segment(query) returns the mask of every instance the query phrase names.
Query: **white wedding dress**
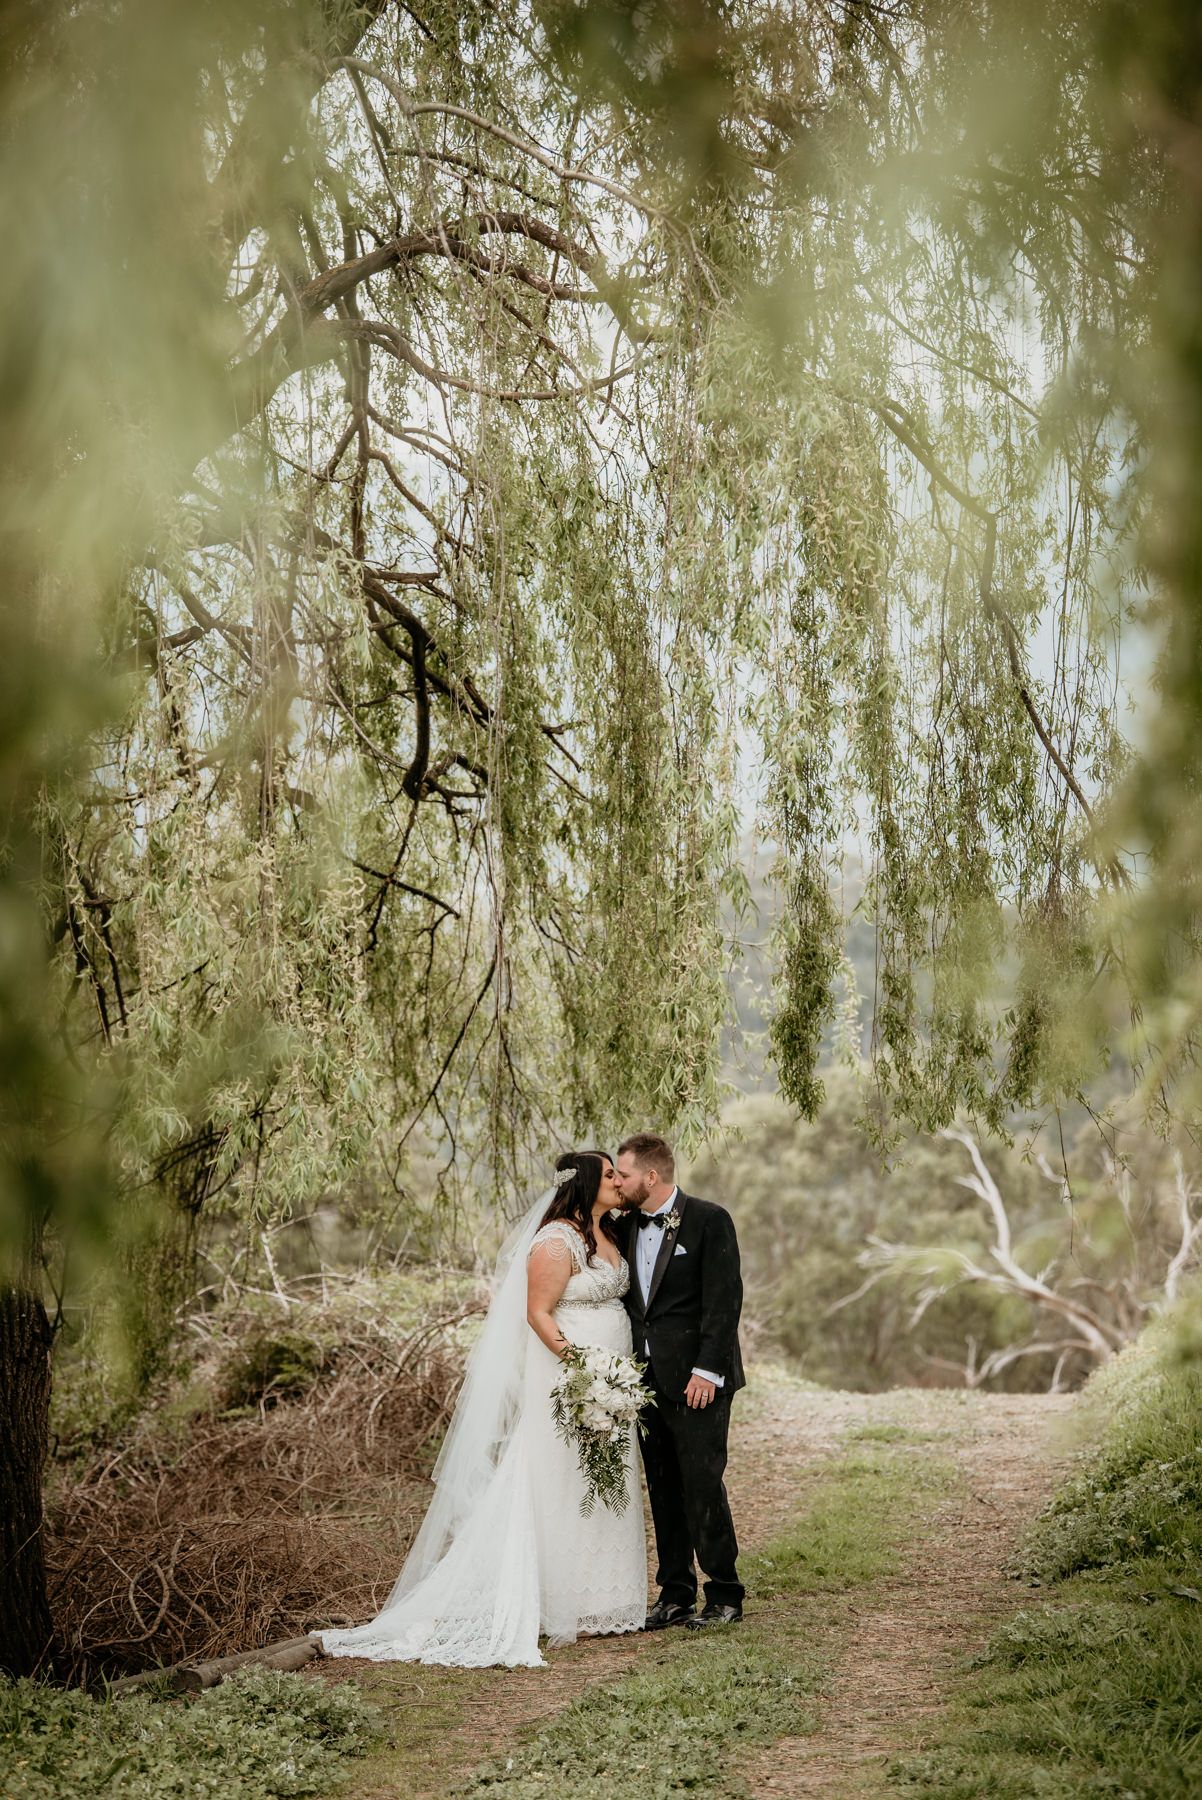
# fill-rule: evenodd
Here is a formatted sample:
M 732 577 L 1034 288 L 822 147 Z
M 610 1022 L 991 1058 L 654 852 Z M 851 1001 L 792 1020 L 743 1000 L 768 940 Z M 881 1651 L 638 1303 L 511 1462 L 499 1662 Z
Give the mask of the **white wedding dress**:
M 395 1589 L 378 1617 L 361 1627 L 319 1634 L 326 1654 L 454 1666 L 541 1666 L 540 1634 L 558 1646 L 585 1634 L 630 1632 L 643 1627 L 647 1602 L 646 1555 L 634 1433 L 628 1451 L 628 1504 L 621 1515 L 599 1502 L 587 1518 L 580 1511 L 585 1489 L 575 1450 L 557 1435 L 549 1396 L 561 1363 L 530 1330 L 525 1317 L 526 1258 L 537 1243 L 570 1260 L 573 1268 L 554 1314 L 567 1340 L 629 1355 L 633 1340 L 622 1300 L 631 1276 L 624 1259 L 615 1269 L 599 1258 L 588 1260 L 583 1239 L 562 1220 L 536 1229 L 547 1203 L 540 1201 L 502 1252 L 490 1314 L 473 1354 L 448 1438 L 435 1469 L 436 1494 Z

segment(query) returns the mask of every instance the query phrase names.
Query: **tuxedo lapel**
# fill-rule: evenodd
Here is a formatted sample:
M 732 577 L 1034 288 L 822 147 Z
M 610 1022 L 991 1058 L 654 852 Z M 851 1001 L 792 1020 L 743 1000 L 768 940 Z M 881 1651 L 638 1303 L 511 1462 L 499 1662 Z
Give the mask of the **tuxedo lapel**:
M 662 1240 L 653 1268 L 645 1304 L 644 1312 L 649 1312 L 674 1251 L 681 1227 L 679 1223 L 675 1229 L 664 1228 L 661 1234 Z M 686 1204 L 686 1197 L 678 1191 L 674 1205 L 674 1209 L 682 1221 Z

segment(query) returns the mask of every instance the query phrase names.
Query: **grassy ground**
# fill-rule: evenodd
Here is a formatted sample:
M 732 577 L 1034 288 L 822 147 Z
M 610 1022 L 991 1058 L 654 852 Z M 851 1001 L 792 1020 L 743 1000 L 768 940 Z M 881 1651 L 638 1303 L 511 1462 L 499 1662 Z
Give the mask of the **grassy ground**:
M 730 1473 L 735 1514 L 751 1552 L 741 1558 L 750 1594 L 745 1623 L 722 1635 L 664 1634 L 583 1641 L 551 1656 L 545 1669 L 457 1671 L 324 1660 L 256 1695 L 237 1682 L 188 1706 L 140 1699 L 105 1707 L 75 1696 L 8 1691 L 0 1732 L 0 1790 L 27 1800 L 61 1800 L 84 1790 L 137 1800 L 262 1800 L 318 1792 L 342 1800 L 446 1800 L 495 1793 L 510 1800 L 553 1794 L 560 1800 L 650 1800 L 687 1792 L 721 1800 L 825 1795 L 844 1800 L 879 1794 L 886 1766 L 938 1704 L 954 1658 L 985 1641 L 990 1622 L 1013 1617 L 1013 1591 L 1002 1565 L 1048 1490 L 1045 1439 L 1062 1402 L 925 1390 L 868 1396 L 822 1391 L 760 1368 L 738 1416 Z M 894 1775 L 900 1784 L 959 1779 L 946 1757 L 935 1776 L 916 1759 Z M 1062 1561 L 1074 1524 L 1062 1508 L 1048 1538 Z M 966 1765 L 964 1794 L 993 1792 L 995 1783 L 977 1787 L 984 1762 Z M 1026 1651 L 1015 1638 L 1008 1652 L 1019 1674 Z
M 1040 1604 L 1026 1607 L 993 1634 L 927 1750 L 893 1766 L 894 1791 L 941 1800 L 1068 1800 L 1069 1796 L 1115 1796 L 1125 1800 L 1194 1800 L 1202 1791 L 1202 1362 L 1182 1355 L 1180 1325 L 1169 1320 L 1122 1356 L 1090 1385 L 1079 1412 L 1079 1432 L 1089 1447 L 1028 1540 L 1024 1572 L 1041 1590 Z
M 74 1697 L 0 1688 L 0 1790 L 27 1800 L 60 1800 L 83 1791 L 141 1800 L 263 1800 L 313 1793 L 343 1800 L 462 1800 L 494 1792 L 505 1800 L 654 1800 L 687 1792 L 716 1800 L 879 1796 L 883 1789 L 937 1795 L 1186 1794 L 1193 1699 L 1180 1672 L 1198 1667 L 1195 1627 L 1202 1605 L 1187 1596 L 1200 1545 L 1187 1526 L 1201 1464 L 1178 1424 L 1196 1401 L 1152 1360 L 1131 1358 L 1090 1405 L 1094 1436 L 1120 1412 L 1127 1423 L 1059 1498 L 1030 1553 L 1042 1603 L 1019 1616 L 1004 1566 L 1049 1489 L 1045 1444 L 1065 1401 L 923 1390 L 867 1396 L 828 1392 L 759 1367 L 737 1420 L 729 1478 L 750 1596 L 745 1623 L 724 1634 L 591 1639 L 552 1654 L 545 1669 L 460 1671 L 322 1661 L 258 1694 L 236 1683 L 187 1706 L 144 1699 L 107 1706 Z M 949 1712 L 943 1702 L 956 1667 L 1001 1620 L 986 1657 Z M 1141 1716 L 1125 1740 L 1114 1724 L 1124 1707 Z M 1132 1785 L 1141 1756 L 1161 1786 Z M 346 1523 L 332 1506 L 320 1515 L 329 1533 Z M 1113 1654 L 1118 1632 L 1128 1634 L 1132 1655 Z
M 379 1726 L 370 1705 L 354 1688 L 323 1689 L 288 1676 L 255 1669 L 191 1700 L 170 1700 L 144 1693 L 117 1699 L 93 1698 L 82 1691 L 0 1680 L 0 1791 L 6 1800 L 78 1800 L 83 1795 L 104 1795 L 126 1800 L 286 1800 L 323 1793 L 374 1738 Z
M 637 1660 L 618 1673 L 590 1682 L 577 1648 L 580 1691 L 571 1692 L 572 1652 L 562 1654 L 570 1675 L 564 1704 L 542 1723 L 520 1735 L 505 1753 L 469 1770 L 457 1766 L 448 1727 L 496 1684 L 495 1672 L 422 1671 L 420 1706 L 407 1699 L 396 1706 L 389 1745 L 354 1773 L 353 1794 L 505 1795 L 508 1800 L 637 1800 L 691 1792 L 719 1796 L 746 1794 L 746 1758 L 754 1746 L 811 1731 L 817 1722 L 829 1653 L 854 1595 L 888 1577 L 923 1508 L 946 1491 L 952 1475 L 946 1462 L 908 1452 L 908 1435 L 890 1431 L 887 1446 L 857 1445 L 840 1456 L 816 1484 L 791 1528 L 744 1561 L 749 1591 L 755 1596 L 742 1626 L 700 1640 L 683 1630 L 637 1641 Z M 388 1671 L 367 1676 L 367 1690 L 384 1703 L 397 1684 Z

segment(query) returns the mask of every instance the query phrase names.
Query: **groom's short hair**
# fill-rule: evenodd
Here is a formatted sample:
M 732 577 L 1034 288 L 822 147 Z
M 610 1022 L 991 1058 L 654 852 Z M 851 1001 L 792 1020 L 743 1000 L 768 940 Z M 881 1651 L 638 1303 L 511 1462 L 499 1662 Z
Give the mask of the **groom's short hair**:
M 673 1151 L 664 1138 L 650 1132 L 640 1132 L 627 1137 L 618 1147 L 618 1155 L 629 1152 L 643 1169 L 653 1170 L 667 1183 L 675 1179 L 675 1164 Z

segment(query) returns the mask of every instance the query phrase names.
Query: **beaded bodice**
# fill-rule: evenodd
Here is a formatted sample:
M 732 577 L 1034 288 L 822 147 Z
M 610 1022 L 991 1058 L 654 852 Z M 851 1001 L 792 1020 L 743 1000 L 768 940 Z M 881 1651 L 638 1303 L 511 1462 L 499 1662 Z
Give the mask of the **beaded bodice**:
M 609 1305 L 619 1305 L 629 1288 L 631 1271 L 623 1257 L 615 1268 L 599 1257 L 588 1258 L 585 1244 L 579 1233 L 565 1221 L 554 1221 L 540 1228 L 530 1246 L 547 1245 L 556 1256 L 571 1257 L 572 1272 L 555 1309 Z

